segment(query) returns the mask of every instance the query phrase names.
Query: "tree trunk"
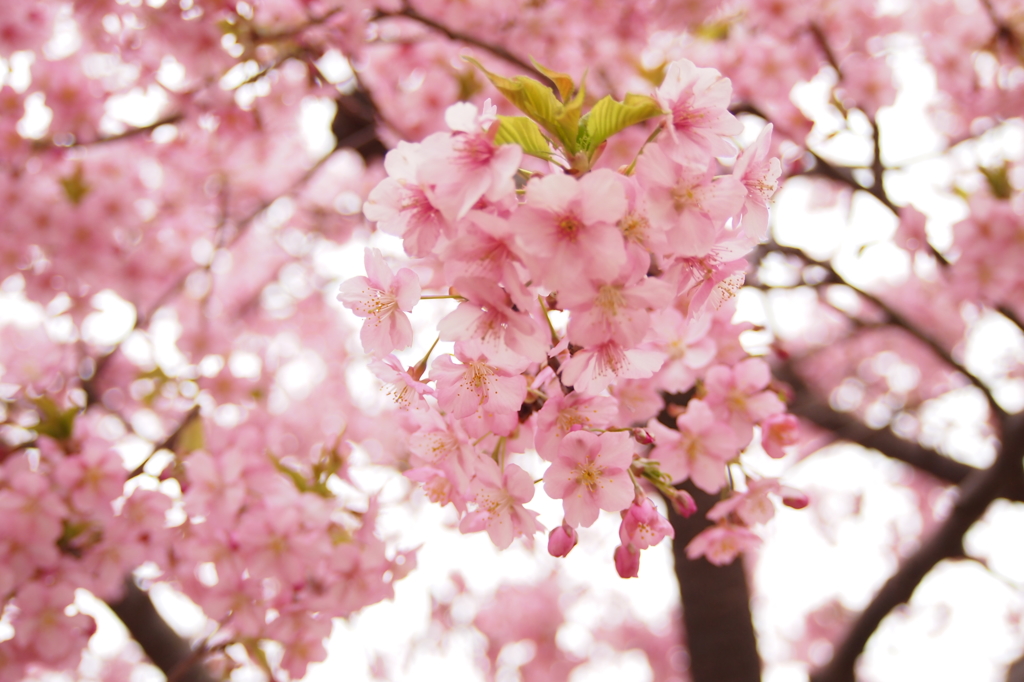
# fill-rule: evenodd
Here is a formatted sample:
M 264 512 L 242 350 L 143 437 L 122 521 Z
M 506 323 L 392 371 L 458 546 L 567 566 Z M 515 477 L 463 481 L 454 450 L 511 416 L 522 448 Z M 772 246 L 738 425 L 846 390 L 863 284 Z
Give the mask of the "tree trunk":
M 727 566 L 716 567 L 705 559 L 691 560 L 685 556 L 685 547 L 700 531 L 712 525 L 703 515 L 718 501 L 718 497 L 703 492 L 687 481 L 680 487 L 692 495 L 698 506 L 698 512 L 688 518 L 681 518 L 670 508 L 669 519 L 675 531 L 673 546 L 676 573 L 682 599 L 683 622 L 691 662 L 690 673 L 694 682 L 760 682 L 761 666 L 749 605 L 749 592 L 744 568 L 740 559 Z

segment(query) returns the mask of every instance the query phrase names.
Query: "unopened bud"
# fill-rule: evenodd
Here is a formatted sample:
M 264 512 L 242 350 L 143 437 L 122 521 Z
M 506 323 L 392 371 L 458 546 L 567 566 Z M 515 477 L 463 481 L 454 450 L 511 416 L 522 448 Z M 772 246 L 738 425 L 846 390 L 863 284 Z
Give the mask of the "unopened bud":
M 578 542 L 578 535 L 575 529 L 569 526 L 563 522 L 563 524 L 550 532 L 548 543 L 548 550 L 550 555 L 556 557 L 565 557 L 575 547 Z
M 808 506 L 809 502 L 808 496 L 803 492 L 787 486 L 782 486 L 780 493 L 784 504 L 789 507 L 795 509 L 802 509 Z
M 631 431 L 632 438 L 638 443 L 642 445 L 655 445 L 655 438 L 645 429 L 641 428 L 633 428 Z
M 617 572 L 623 578 L 636 578 L 638 575 L 640 559 L 640 552 L 630 545 L 619 545 L 614 552 L 614 561 Z
M 694 514 L 697 510 L 697 504 L 689 493 L 683 490 L 675 490 L 673 494 L 669 499 L 675 512 L 682 517 L 687 518 Z

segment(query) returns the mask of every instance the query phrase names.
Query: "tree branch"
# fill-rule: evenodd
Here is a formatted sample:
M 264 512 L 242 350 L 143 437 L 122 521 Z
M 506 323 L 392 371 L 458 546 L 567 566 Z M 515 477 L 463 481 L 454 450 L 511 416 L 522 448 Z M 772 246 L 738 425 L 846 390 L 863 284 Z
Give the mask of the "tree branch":
M 112 611 L 118 616 L 149 658 L 169 679 L 173 677 L 176 682 L 215 682 L 213 678 L 194 654 L 191 646 L 166 623 L 156 610 L 148 594 L 137 586 L 130 576 L 125 583 L 124 594 L 119 601 L 107 603 Z
M 396 12 L 379 12 L 375 18 L 406 17 L 445 35 L 449 39 L 482 49 L 511 64 L 557 91 L 554 83 L 530 64 L 513 54 L 503 47 L 486 42 L 471 35 L 454 30 L 428 17 L 423 15 L 404 2 L 402 9 Z
M 1024 450 L 1024 415 L 1015 415 L 1008 419 L 999 453 L 993 465 L 987 469 L 974 472 L 964 482 L 960 489 L 960 496 L 951 514 L 913 555 L 909 557 L 881 588 L 867 607 L 857 618 L 827 665 L 811 674 L 811 682 L 855 682 L 855 664 L 870 638 L 885 617 L 897 606 L 908 601 L 924 577 L 942 560 L 963 556 L 963 536 L 984 513 L 992 501 L 997 498 L 1006 478 L 1021 479 L 1024 474 L 1021 465 L 1021 454 Z
M 903 329 L 930 348 L 934 353 L 954 370 L 964 375 L 969 381 L 983 392 L 994 416 L 1001 422 L 1008 417 L 1004 409 L 996 402 L 988 386 L 962 364 L 953 358 L 950 352 L 932 337 L 875 295 L 866 292 L 850 283 L 837 273 L 830 262 L 817 260 L 798 248 L 773 244 L 767 250 L 798 256 L 807 263 L 823 268 L 831 279 L 850 288 L 884 313 L 892 324 Z

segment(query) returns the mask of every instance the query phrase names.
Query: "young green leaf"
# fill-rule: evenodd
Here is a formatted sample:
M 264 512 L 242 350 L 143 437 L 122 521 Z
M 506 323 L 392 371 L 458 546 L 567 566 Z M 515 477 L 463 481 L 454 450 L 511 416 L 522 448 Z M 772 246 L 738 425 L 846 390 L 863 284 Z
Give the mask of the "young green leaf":
M 592 153 L 603 142 L 611 136 L 630 126 L 660 115 L 664 113 L 655 99 L 643 95 L 627 94 L 623 102 L 619 102 L 608 96 L 601 99 L 590 111 L 584 119 L 587 135 L 584 148 L 588 153 Z
M 516 116 L 504 116 L 498 115 L 498 122 L 499 127 L 495 137 L 495 144 L 517 144 L 523 149 L 524 153 L 546 160 L 551 160 L 551 151 L 548 141 L 541 132 L 537 124 L 531 118 Z
M 536 80 L 521 75 L 510 79 L 489 72 L 477 61 L 469 56 L 463 58 L 477 66 L 510 102 L 551 134 L 561 144 L 567 155 L 574 155 L 578 150 L 576 139 L 584 92 L 582 86 L 572 101 L 566 104 L 558 101 L 551 90 Z
M 562 102 L 566 102 L 571 97 L 575 87 L 574 83 L 570 75 L 563 73 L 551 70 L 543 66 L 531 57 L 531 62 L 536 69 L 553 82 L 558 90 Z

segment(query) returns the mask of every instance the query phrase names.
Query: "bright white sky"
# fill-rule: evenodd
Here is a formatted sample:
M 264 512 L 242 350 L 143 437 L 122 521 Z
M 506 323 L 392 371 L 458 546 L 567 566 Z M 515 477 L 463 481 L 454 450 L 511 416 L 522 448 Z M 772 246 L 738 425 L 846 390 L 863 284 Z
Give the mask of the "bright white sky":
M 912 543 L 917 529 L 911 496 L 899 486 L 899 466 L 853 446 L 835 446 L 795 466 L 753 454 L 750 467 L 766 475 L 785 474 L 785 482 L 815 495 L 816 504 L 803 512 L 783 508 L 762 534 L 766 541 L 757 563 L 755 607 L 767 682 L 797 682 L 807 679 L 802 666 L 779 664 L 801 632 L 804 614 L 835 597 L 852 610 L 861 608 L 896 566 L 889 545 Z M 1024 505 L 999 502 L 967 536 L 968 553 L 986 561 L 991 571 L 974 562 L 946 562 L 926 578 L 909 607 L 887 618 L 862 660 L 864 679 L 995 682 L 1024 645 L 1020 618 L 1024 612 Z M 474 682 L 480 679 L 471 662 L 476 641 L 456 637 L 442 653 L 425 644 L 410 654 L 410 642 L 425 631 L 431 589 L 442 594 L 450 571 L 458 570 L 474 590 L 488 590 L 503 582 L 545 577 L 556 563 L 546 554 L 541 536 L 535 553 L 518 544 L 499 553 L 484 534 L 464 536 L 452 529 L 453 515 L 422 500 L 416 509 L 386 507 L 380 527 L 404 547 L 420 545 L 417 570 L 397 585 L 395 601 L 372 606 L 347 623 L 337 622 L 327 662 L 312 667 L 306 679 L 312 682 L 371 680 L 368 663 L 377 651 L 389 661 L 395 680 L 441 679 Z M 1024 125 L 1010 125 L 959 152 L 952 161 L 930 158 L 941 139 L 927 124 L 924 106 L 934 92 L 934 77 L 913 50 L 904 49 L 891 55 L 902 88 L 896 105 L 880 113 L 886 162 L 907 167 L 888 176 L 890 193 L 897 203 L 912 202 L 929 217 L 929 233 L 940 248 L 951 241 L 951 226 L 966 214 L 964 205 L 943 190 L 979 162 L 1023 155 Z M 835 256 L 836 267 L 854 283 L 866 286 L 883 277 L 893 282 L 908 272 L 908 258 L 885 241 L 895 228 L 894 216 L 868 196 L 856 196 L 848 220 L 844 208 L 808 209 L 821 187 L 800 179 L 790 182 L 777 198 L 774 214 L 778 241 L 801 246 L 819 258 Z M 568 582 L 586 587 L 588 594 L 570 613 L 570 624 L 560 636 L 567 645 L 584 652 L 589 641 L 584 625 L 599 620 L 614 593 L 650 623 L 664 624 L 678 598 L 667 544 L 644 552 L 640 580 L 619 580 L 611 560 L 618 520 L 609 514 L 583 535 L 581 543 L 561 565 Z M 959 458 L 983 467 L 993 455 L 975 429 L 980 397 L 968 389 L 932 405 L 930 420 L 943 427 Z M 828 83 L 824 80 L 800 88 L 793 99 L 817 121 L 817 150 L 841 162 L 861 163 L 868 152 L 864 138 L 844 131 L 831 138 L 825 105 Z M 994 376 L 999 355 L 1024 353 L 1020 332 L 993 315 L 968 343 L 965 362 L 982 376 Z M 598 652 L 593 663 L 576 670 L 571 682 L 643 681 L 651 679 L 642 655 Z M 127 643 L 126 631 L 101 603 L 80 590 L 78 607 L 96 617 L 100 626 L 90 645 L 97 657 L 109 656 Z M 199 609 L 163 585 L 152 590 L 159 609 L 179 631 L 191 637 L 207 631 Z M 120 338 L 132 323 L 132 311 L 114 296 L 97 297 L 98 312 L 85 332 L 98 340 Z M 330 149 L 331 103 L 309 98 L 302 109 L 309 151 L 321 154 Z M 797 295 L 772 300 L 771 321 L 780 334 L 794 334 L 811 324 Z M 119 101 L 109 113 L 115 118 L 142 125 L 158 115 L 159 95 L 136 93 Z M 367 467 L 357 474 L 369 490 L 381 490 L 383 500 L 401 498 L 408 483 L 394 472 Z M 0 325 L 28 321 L 39 312 L 21 302 L 12 281 L 0 293 Z M 321 257 L 325 272 L 361 272 L 363 244 L 352 244 Z M 762 295 L 744 291 L 738 316 L 761 324 L 768 323 Z M 548 529 L 561 522 L 560 506 L 539 495 L 532 504 Z M 1024 406 L 1024 392 L 1020 383 L 999 386 L 999 398 L 1012 410 Z M 21 125 L 27 134 L 45 132 L 46 113 L 37 102 Z M 13 59 L 6 77 L 9 83 L 23 80 L 24 65 Z M 859 495 L 862 512 L 853 519 L 837 521 Z M 395 255 L 401 250 L 397 240 L 385 237 L 374 244 Z M 322 67 L 336 71 L 348 65 L 329 57 Z M 132 678 L 136 682 L 162 677 L 152 670 Z M 255 678 L 240 672 L 238 681 Z M 445 313 L 440 306 L 428 318 Z

